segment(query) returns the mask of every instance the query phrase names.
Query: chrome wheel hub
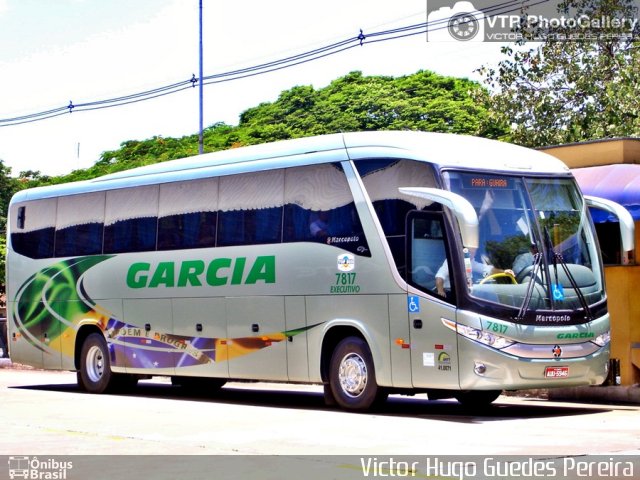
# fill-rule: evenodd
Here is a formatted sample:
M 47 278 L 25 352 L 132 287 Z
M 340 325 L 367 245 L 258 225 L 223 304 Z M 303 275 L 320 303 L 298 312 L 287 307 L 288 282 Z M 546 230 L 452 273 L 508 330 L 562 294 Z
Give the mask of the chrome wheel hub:
M 341 360 L 338 374 L 341 387 L 346 394 L 352 397 L 358 397 L 365 389 L 367 384 L 368 374 L 366 364 L 363 358 L 357 354 L 353 353 L 349 353 Z

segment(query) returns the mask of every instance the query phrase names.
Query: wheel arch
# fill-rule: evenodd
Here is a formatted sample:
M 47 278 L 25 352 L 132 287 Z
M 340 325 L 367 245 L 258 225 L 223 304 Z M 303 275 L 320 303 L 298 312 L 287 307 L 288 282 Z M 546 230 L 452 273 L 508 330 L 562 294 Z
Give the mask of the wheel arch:
M 329 382 L 329 371 L 332 354 L 339 342 L 348 337 L 356 337 L 361 339 L 368 345 L 373 357 L 375 371 L 377 372 L 376 357 L 371 346 L 371 341 L 365 333 L 355 326 L 351 325 L 340 324 L 329 327 L 325 332 L 322 343 L 320 367 L 321 369 L 321 378 L 324 384 Z

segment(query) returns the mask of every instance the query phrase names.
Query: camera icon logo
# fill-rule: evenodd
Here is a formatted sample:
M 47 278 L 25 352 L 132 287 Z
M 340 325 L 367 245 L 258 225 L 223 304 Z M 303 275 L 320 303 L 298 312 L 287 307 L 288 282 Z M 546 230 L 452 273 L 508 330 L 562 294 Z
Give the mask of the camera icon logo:
M 461 41 L 465 42 L 470 41 L 484 41 L 484 13 L 480 10 L 476 9 L 472 3 L 466 0 L 456 2 L 453 7 L 442 7 L 434 11 L 428 13 L 427 19 L 428 29 L 428 41 Z

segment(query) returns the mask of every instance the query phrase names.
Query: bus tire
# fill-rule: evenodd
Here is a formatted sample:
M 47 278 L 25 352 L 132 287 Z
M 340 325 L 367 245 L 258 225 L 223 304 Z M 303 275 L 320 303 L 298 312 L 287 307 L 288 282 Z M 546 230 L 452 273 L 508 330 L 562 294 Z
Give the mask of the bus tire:
M 80 359 L 80 366 L 77 376 L 79 386 L 88 393 L 94 393 L 98 394 L 107 392 L 113 385 L 115 377 L 111 370 L 110 363 L 110 357 L 107 344 L 102 334 L 98 333 L 92 333 L 87 337 L 82 345 Z
M 323 387 L 323 392 L 324 402 L 327 407 L 335 407 L 338 405 L 334 395 L 330 384 L 324 384 Z
M 329 371 L 329 383 L 333 397 L 338 405 L 346 410 L 359 411 L 365 411 L 378 402 L 382 392 L 376 383 L 374 366 L 370 349 L 364 340 L 358 337 L 347 337 L 338 344 L 332 354 Z
M 500 396 L 502 392 L 501 390 L 478 390 L 474 391 L 470 390 L 457 392 L 453 395 L 459 403 L 466 407 L 473 408 L 486 408 Z

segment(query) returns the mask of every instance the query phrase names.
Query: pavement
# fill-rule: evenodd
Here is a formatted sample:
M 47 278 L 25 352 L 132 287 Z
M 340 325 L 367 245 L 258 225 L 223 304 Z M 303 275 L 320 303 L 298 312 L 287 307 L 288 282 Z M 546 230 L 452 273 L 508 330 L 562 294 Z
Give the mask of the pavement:
M 640 386 L 636 385 L 630 386 L 595 386 L 549 389 L 548 392 L 548 399 L 554 401 L 571 401 L 583 403 L 616 404 L 640 404 Z
M 544 397 L 551 401 L 608 404 L 629 404 L 640 405 L 640 385 L 634 385 L 632 386 L 594 386 L 563 388 L 558 388 L 536 391 L 537 392 L 544 392 Z M 13 364 L 9 358 L 0 358 L 0 369 L 5 368 L 32 368 Z M 530 391 L 524 396 L 531 396 Z M 515 396 L 519 396 L 516 392 Z

